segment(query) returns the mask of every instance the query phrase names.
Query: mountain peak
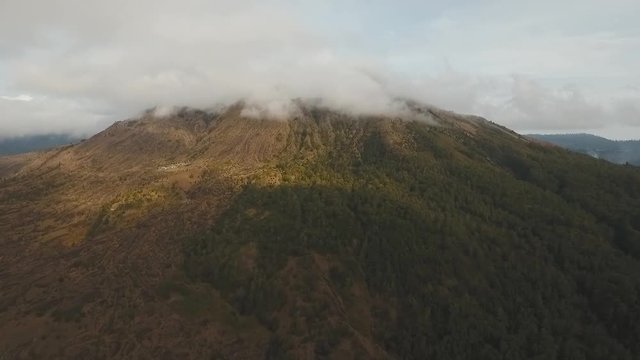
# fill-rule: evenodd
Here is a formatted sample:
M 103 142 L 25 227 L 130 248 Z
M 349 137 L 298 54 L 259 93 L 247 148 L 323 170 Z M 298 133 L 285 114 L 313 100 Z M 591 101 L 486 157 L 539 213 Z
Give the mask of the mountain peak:
M 463 137 L 473 137 L 480 133 L 494 132 L 498 135 L 529 141 L 511 131 L 479 117 L 457 114 L 407 100 L 397 100 L 392 111 L 370 114 L 355 113 L 346 109 L 338 109 L 325 106 L 320 99 L 295 99 L 277 104 L 239 101 L 229 105 L 201 109 L 186 107 L 157 107 L 146 110 L 138 117 L 116 122 L 105 130 L 78 144 L 48 152 L 29 164 L 23 164 L 25 170 L 49 166 L 63 166 L 72 171 L 80 168 L 111 169 L 115 172 L 133 168 L 152 169 L 172 163 L 191 163 L 207 166 L 213 163 L 224 162 L 242 167 L 255 167 L 278 157 L 298 155 L 305 152 L 325 151 L 345 145 L 340 142 L 350 142 L 352 150 L 360 153 L 369 136 L 379 136 L 391 149 L 401 143 L 404 148 L 414 141 L 408 127 L 411 123 L 423 127 L 436 127 Z M 23 168 L 14 164 L 12 170 Z

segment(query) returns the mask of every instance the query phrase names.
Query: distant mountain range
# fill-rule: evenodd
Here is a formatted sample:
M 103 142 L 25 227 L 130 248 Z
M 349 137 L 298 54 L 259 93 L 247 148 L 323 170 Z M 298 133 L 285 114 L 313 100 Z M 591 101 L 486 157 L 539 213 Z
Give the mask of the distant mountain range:
M 0 155 L 9 155 L 41 150 L 74 143 L 80 141 L 80 138 L 69 134 L 46 134 L 44 135 L 22 136 L 18 137 L 0 138 Z
M 535 139 L 547 142 L 575 151 L 587 154 L 596 158 L 604 159 L 614 163 L 623 164 L 627 163 L 640 166 L 640 140 L 616 141 L 593 135 L 587 134 L 555 134 L 551 135 L 529 134 L 528 136 Z

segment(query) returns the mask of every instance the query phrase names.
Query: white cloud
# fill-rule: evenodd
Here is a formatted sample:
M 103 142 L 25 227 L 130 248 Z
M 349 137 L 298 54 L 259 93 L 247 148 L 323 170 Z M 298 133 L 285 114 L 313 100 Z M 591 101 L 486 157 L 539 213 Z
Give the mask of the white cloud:
M 98 107 L 72 100 L 53 98 L 34 98 L 30 101 L 15 101 L 0 99 L 0 138 L 32 134 L 55 133 L 68 133 L 76 135 L 85 135 L 102 129 L 112 121 L 113 117 L 108 114 L 102 114 L 98 112 Z
M 21 95 L 13 96 L 0 96 L 0 100 L 13 101 L 24 101 L 28 102 L 33 100 L 33 97 L 29 96 L 31 95 L 22 94 Z
M 640 13 L 640 3 L 628 0 L 614 0 L 607 6 L 595 0 L 557 2 L 548 0 L 534 2 L 495 0 L 468 2 L 375 1 L 365 4 L 358 1 L 327 1 L 321 5 L 304 0 L 135 1 L 61 0 L 56 1 L 4 0 L 0 3 L 0 80 L 0 134 L 71 131 L 90 132 L 111 121 L 134 115 L 149 107 L 183 105 L 203 107 L 244 97 L 260 102 L 274 113 L 282 112 L 282 104 L 295 97 L 323 97 L 328 105 L 361 112 L 388 111 L 393 95 L 405 96 L 457 111 L 482 115 L 516 129 L 552 129 L 565 130 L 622 126 L 640 126 L 640 68 L 640 28 L 634 14 Z

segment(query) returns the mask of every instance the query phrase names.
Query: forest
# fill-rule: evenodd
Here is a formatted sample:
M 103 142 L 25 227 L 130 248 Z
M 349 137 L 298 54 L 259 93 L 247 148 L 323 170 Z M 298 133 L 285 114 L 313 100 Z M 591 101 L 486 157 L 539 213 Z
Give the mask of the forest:
M 630 166 L 619 166 L 557 148 L 506 135 L 498 128 L 484 127 L 474 134 L 413 122 L 406 125 L 408 147 L 397 147 L 389 141 L 389 133 L 374 127 L 355 147 L 350 123 L 334 123 L 330 132 L 320 128 L 315 135 L 300 131 L 290 142 L 298 148 L 297 155 L 277 161 L 272 167 L 282 180 L 277 184 L 265 184 L 257 178 L 247 183 L 232 205 L 210 230 L 189 238 L 185 246 L 184 268 L 192 281 L 209 283 L 241 314 L 255 317 L 274 334 L 268 358 L 286 358 L 297 344 L 312 342 L 318 358 L 326 357 L 347 340 L 368 337 L 389 357 L 401 359 L 640 359 L 640 170 Z M 317 143 L 331 144 L 319 150 Z M 315 266 L 321 258 L 326 266 Z

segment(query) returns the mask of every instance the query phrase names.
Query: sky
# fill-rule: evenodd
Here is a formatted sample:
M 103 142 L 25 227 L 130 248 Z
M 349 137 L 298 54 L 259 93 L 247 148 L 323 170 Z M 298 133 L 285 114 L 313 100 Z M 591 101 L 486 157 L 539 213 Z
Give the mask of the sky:
M 184 0 L 178 1 L 156 0 L 0 0 L 0 137 L 48 133 L 93 134 L 117 120 L 133 117 L 150 107 L 191 106 L 203 108 L 244 99 L 266 104 L 277 104 L 292 98 L 321 98 L 330 106 L 365 113 L 386 112 L 393 97 L 405 97 L 456 112 L 479 115 L 520 132 L 566 133 L 589 132 L 617 139 L 640 139 L 640 0 L 456 0 L 450 1 L 386 0 Z

